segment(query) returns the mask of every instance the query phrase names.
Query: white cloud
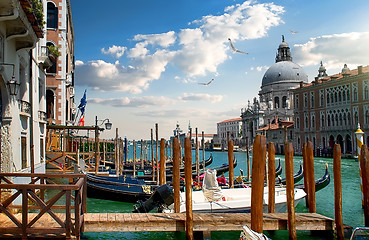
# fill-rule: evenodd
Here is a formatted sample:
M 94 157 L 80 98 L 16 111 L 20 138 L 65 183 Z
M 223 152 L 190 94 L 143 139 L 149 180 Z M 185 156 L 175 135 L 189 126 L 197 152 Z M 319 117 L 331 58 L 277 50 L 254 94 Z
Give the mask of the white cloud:
M 231 37 L 233 41 L 265 37 L 269 29 L 282 23 L 281 16 L 284 11 L 283 7 L 275 5 L 272 3 L 260 4 L 255 1 L 246 1 L 246 2 L 227 7 L 222 15 L 208 15 L 197 21 L 193 21 L 191 25 L 196 25 L 195 28 L 182 29 L 178 32 L 170 31 L 165 33 L 144 35 L 139 33 L 132 39 L 137 42 L 133 48 L 129 49 L 123 46 L 112 46 L 108 50 L 102 49 L 103 53 L 112 54 L 118 58 L 122 56 L 125 52 L 131 67 L 127 67 L 117 62 L 113 64 L 99 60 L 95 60 L 84 63 L 76 64 L 76 74 L 79 80 L 76 84 L 89 86 L 94 89 L 104 91 L 112 90 L 121 91 L 128 91 L 132 93 L 139 93 L 148 88 L 151 81 L 159 79 L 169 63 L 179 68 L 185 76 L 184 79 L 190 79 L 197 76 L 204 76 L 210 73 L 217 74 L 217 67 L 231 57 L 227 56 L 230 52 L 227 39 Z
M 199 93 L 198 94 L 192 93 L 184 93 L 183 96 L 179 97 L 180 100 L 187 101 L 205 101 L 213 103 L 220 102 L 223 98 L 223 96 L 221 95 L 214 95 Z
M 169 98 L 162 96 L 158 97 L 152 96 L 145 96 L 143 97 L 135 97 L 131 98 L 131 99 L 127 97 L 121 98 L 113 98 L 107 99 L 93 98 L 89 98 L 88 100 L 90 104 L 93 103 L 110 106 L 119 107 L 134 107 L 132 108 L 140 107 L 159 106 L 163 106 L 171 104 L 173 104 L 175 101 Z
M 369 32 L 354 32 L 350 33 L 344 33 L 340 34 L 326 35 L 310 39 L 307 43 L 303 44 L 294 45 L 294 61 L 304 66 L 318 65 L 321 60 L 326 67 L 332 68 L 341 69 L 345 63 L 355 66 L 361 65 L 365 65 L 369 63 L 369 50 L 368 46 L 369 38 Z
M 101 51 L 102 53 L 111 55 L 112 56 L 116 58 L 121 58 L 119 57 L 123 56 L 124 52 L 126 51 L 127 47 L 122 46 L 118 46 L 114 45 L 113 46 L 108 48 L 108 50 L 105 50 L 105 48 L 102 48 Z

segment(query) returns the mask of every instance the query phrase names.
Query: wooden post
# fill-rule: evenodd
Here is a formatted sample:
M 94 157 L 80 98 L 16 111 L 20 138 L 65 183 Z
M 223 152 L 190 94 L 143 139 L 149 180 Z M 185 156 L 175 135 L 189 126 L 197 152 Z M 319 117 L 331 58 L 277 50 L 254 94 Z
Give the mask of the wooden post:
M 115 167 L 117 176 L 119 176 L 120 170 L 119 154 L 119 150 L 118 137 L 118 128 L 116 128 L 115 146 Z
M 309 187 L 310 181 L 308 181 L 308 175 L 307 158 L 306 150 L 307 148 L 307 143 L 304 143 L 302 149 L 303 159 L 303 163 L 304 179 L 305 193 L 306 191 L 305 201 L 306 207 L 309 208 L 309 199 L 308 201 L 309 195 Z
M 229 173 L 229 188 L 233 188 L 234 186 L 234 173 L 233 156 L 233 140 L 229 140 L 228 143 L 228 155 Z
M 247 180 L 249 181 L 251 180 L 251 176 L 250 172 L 251 168 L 250 164 L 249 149 L 249 144 L 248 137 L 246 137 L 246 148 L 247 164 Z
M 369 205 L 368 192 L 368 169 L 369 165 L 368 164 L 369 159 L 369 154 L 368 149 L 366 145 L 362 145 L 359 158 L 360 158 L 360 168 L 362 172 L 361 176 L 362 182 L 362 191 L 363 197 L 364 223 L 367 228 L 369 225 L 369 210 L 368 203 Z
M 192 147 L 190 138 L 186 137 L 184 145 L 185 145 L 185 182 L 186 204 L 186 222 L 185 226 L 186 230 L 186 239 L 189 240 L 193 240 L 193 222 L 192 201 L 192 154 L 191 149 Z
M 271 142 L 269 143 L 268 152 L 268 175 L 269 173 L 268 180 L 268 212 L 270 213 L 274 213 L 275 211 L 275 147 L 273 142 Z
M 151 129 L 151 156 L 152 172 L 152 181 L 155 181 L 155 162 L 154 158 L 153 143 L 153 129 Z
M 35 168 L 34 153 L 34 146 L 32 143 L 31 148 L 31 173 L 35 173 Z M 0 142 L 1 144 L 1 140 Z
M 254 151 L 253 158 L 252 170 L 251 193 L 251 229 L 259 233 L 263 233 L 263 202 L 264 180 L 266 161 L 265 163 L 266 153 L 266 140 L 265 136 L 257 135 L 254 142 L 253 147 L 253 153 Z
M 179 139 L 174 137 L 172 145 L 173 149 L 173 170 L 172 181 L 174 192 L 174 211 L 175 213 L 179 213 L 180 211 L 180 179 L 179 160 L 180 162 L 179 153 Z
M 287 204 L 288 224 L 289 238 L 292 239 L 297 239 L 296 226 L 294 202 L 294 189 L 293 168 L 293 147 L 291 142 L 285 144 L 285 162 L 286 174 L 285 172 L 286 178 L 286 186 Z
M 136 142 L 137 141 L 133 140 L 133 163 L 132 161 L 133 165 L 133 177 L 136 177 Z
M 334 186 L 335 216 L 335 220 L 337 235 L 337 239 L 339 240 L 343 240 L 344 238 L 343 218 L 342 217 L 342 194 L 341 173 L 341 149 L 339 144 L 335 144 L 334 148 L 333 157 L 333 166 L 334 182 Z
M 199 152 L 198 135 L 198 129 L 196 126 L 195 131 L 195 150 L 196 170 L 197 178 L 197 182 L 199 182 L 199 169 L 200 171 L 199 166 Z
M 159 142 L 158 137 L 158 123 L 155 124 L 156 141 L 156 158 L 157 174 L 157 183 L 159 186 L 159 166 L 158 151 L 158 140 Z
M 166 177 L 165 173 L 166 169 L 166 165 L 165 148 L 165 139 L 163 138 L 161 138 L 160 145 L 160 178 L 160 185 L 166 184 Z
M 103 139 L 103 159 L 104 167 L 106 164 L 106 144 L 107 144 Z
M 204 174 L 206 169 L 205 162 L 205 142 L 204 135 L 204 131 L 202 131 L 202 154 L 203 170 Z
M 315 191 L 315 182 L 314 163 L 314 154 L 313 145 L 311 141 L 309 141 L 307 145 L 306 153 L 307 157 L 306 156 L 307 162 L 307 168 L 306 170 L 308 178 L 307 179 L 309 188 L 308 190 L 309 194 L 308 192 L 309 198 L 308 196 L 309 206 L 309 212 L 311 213 L 315 213 L 316 211 Z
M 143 152 L 144 148 L 144 142 L 142 138 L 141 140 L 141 157 L 140 155 L 141 161 L 141 168 L 143 171 L 144 167 L 144 150 Z

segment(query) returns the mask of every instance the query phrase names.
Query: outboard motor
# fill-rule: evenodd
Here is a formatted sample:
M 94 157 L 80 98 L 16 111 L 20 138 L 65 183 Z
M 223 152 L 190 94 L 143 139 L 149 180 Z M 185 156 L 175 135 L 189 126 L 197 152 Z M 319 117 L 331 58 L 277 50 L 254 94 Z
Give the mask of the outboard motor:
M 173 202 L 174 204 L 173 192 L 172 188 L 168 185 L 166 184 L 158 187 L 148 200 L 144 201 L 140 200 L 139 199 L 138 204 L 134 205 L 134 209 L 133 212 L 136 213 L 147 213 L 149 212 L 156 207 L 158 207 L 162 205 L 170 206 Z

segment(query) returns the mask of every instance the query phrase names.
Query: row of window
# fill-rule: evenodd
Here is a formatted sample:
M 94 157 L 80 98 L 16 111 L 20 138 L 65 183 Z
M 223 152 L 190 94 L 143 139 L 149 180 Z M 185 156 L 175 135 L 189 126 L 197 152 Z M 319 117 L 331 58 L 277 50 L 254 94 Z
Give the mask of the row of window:
M 327 107 L 328 106 L 351 103 L 351 95 L 348 83 L 347 85 L 338 86 L 326 89 L 325 90 L 325 94 L 322 88 L 319 92 L 320 97 L 319 102 L 319 107 L 323 107 L 325 103 Z M 310 92 L 310 97 L 306 91 L 303 96 L 303 107 L 308 109 L 310 100 L 310 108 L 314 108 L 315 104 L 315 96 L 314 92 Z M 357 103 L 358 99 L 358 83 L 352 83 L 352 101 Z M 369 81 L 364 81 L 363 84 L 364 85 L 363 90 L 363 100 L 369 100 Z M 299 106 L 299 94 L 295 94 L 295 105 L 297 109 Z

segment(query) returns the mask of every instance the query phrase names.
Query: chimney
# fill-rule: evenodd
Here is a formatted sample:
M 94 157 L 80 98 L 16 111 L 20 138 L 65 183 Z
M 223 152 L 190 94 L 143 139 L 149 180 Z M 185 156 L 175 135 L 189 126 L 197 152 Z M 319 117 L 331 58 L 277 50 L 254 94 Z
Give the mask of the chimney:
M 301 81 L 300 84 L 300 88 L 304 87 L 303 86 L 303 81 Z
M 358 66 L 358 75 L 363 73 L 362 69 L 363 67 L 362 66 Z

